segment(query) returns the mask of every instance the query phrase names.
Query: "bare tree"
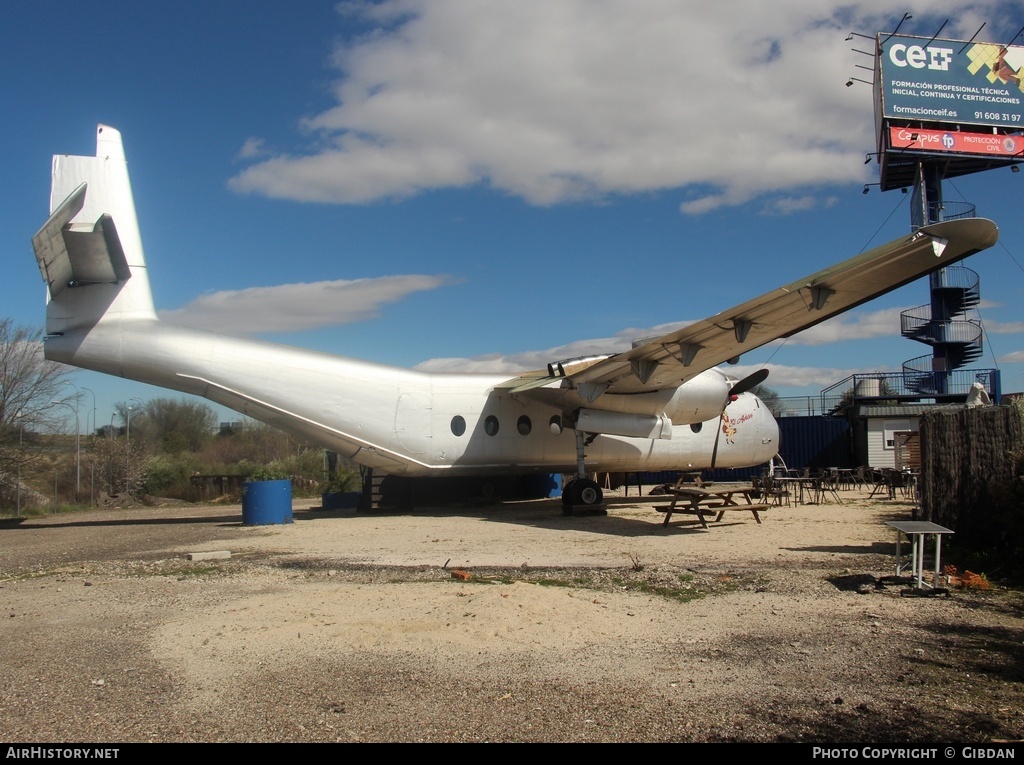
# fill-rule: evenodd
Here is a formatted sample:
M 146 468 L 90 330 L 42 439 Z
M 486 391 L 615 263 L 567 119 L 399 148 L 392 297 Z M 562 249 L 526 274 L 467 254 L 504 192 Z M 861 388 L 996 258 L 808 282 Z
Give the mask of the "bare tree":
M 774 416 L 780 416 L 784 409 L 780 396 L 775 390 L 762 384 L 760 384 L 751 388 L 751 392 L 758 396 L 765 405 Z
M 40 331 L 16 325 L 9 319 L 0 319 L 0 505 L 15 504 L 16 492 L 20 491 L 19 476 L 21 469 L 40 456 L 38 434 L 54 431 L 67 415 L 66 402 L 61 400 L 72 373 L 70 368 L 44 358 Z
M 217 424 L 217 417 L 213 409 L 203 402 L 187 399 L 158 398 L 149 400 L 144 407 L 145 420 L 154 440 L 164 453 L 178 453 L 186 450 L 196 452 L 200 450 L 205 442 L 211 439 Z
M 115 438 L 110 433 L 110 437 L 95 439 L 90 448 L 90 458 L 94 460 L 97 467 L 98 477 L 107 493 L 112 496 L 126 493 L 138 499 L 143 499 L 146 480 L 146 458 L 145 445 L 141 442 L 121 437 Z

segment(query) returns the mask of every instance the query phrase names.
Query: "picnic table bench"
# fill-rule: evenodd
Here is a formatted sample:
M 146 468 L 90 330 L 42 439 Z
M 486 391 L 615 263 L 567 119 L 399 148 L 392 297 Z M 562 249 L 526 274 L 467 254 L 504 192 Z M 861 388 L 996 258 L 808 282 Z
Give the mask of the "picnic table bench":
M 759 513 L 769 509 L 769 504 L 752 502 L 752 496 L 758 491 L 751 485 L 716 484 L 708 487 L 684 486 L 677 485 L 665 487 L 665 492 L 673 497 L 671 503 L 665 506 L 656 506 L 657 511 L 665 513 L 664 525 L 668 525 L 674 513 L 684 513 L 696 515 L 703 528 L 709 529 L 705 515 L 714 513 L 716 522 L 720 521 L 727 511 L 747 511 L 751 513 L 758 524 L 762 524 Z M 746 501 L 741 504 L 740 498 Z

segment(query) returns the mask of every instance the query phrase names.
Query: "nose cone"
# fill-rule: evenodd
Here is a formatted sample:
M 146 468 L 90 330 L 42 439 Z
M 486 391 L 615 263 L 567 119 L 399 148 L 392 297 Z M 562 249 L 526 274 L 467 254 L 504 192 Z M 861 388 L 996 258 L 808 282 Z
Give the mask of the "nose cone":
M 766 462 L 772 459 L 779 451 L 780 432 L 778 423 L 768 407 L 758 398 L 753 394 L 746 394 L 754 399 L 756 410 L 757 429 L 760 436 L 761 446 L 758 456 L 758 461 Z
M 747 460 L 744 465 L 754 465 L 769 462 L 779 450 L 779 426 L 768 407 L 754 394 L 748 392 L 740 395 L 737 400 L 727 407 L 726 414 L 729 418 L 728 427 L 733 428 L 738 436 L 742 431 L 742 438 L 735 438 L 737 446 L 742 444 L 744 453 L 740 459 Z

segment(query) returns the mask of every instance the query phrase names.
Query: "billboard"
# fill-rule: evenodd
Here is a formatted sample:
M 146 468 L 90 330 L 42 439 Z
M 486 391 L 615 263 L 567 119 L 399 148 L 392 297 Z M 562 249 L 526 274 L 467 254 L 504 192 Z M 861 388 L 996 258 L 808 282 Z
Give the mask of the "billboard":
M 896 150 L 915 151 L 932 151 L 962 154 L 974 154 L 996 157 L 1024 159 L 1024 136 L 978 132 L 933 130 L 905 127 L 889 127 L 889 146 Z
M 884 119 L 978 125 L 1024 130 L 1024 46 L 1007 46 L 989 43 L 968 43 L 902 35 L 878 36 L 881 113 Z

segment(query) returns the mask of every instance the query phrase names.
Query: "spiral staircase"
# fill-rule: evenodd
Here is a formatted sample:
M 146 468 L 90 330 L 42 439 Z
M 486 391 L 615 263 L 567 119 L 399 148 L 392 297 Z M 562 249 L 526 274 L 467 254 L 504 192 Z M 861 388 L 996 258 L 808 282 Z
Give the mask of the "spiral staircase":
M 848 415 L 859 403 L 882 404 L 919 403 L 926 400 L 941 403 L 963 402 L 979 382 L 994 402 L 1001 398 L 1001 378 L 999 369 L 964 369 L 983 354 L 983 328 L 980 320 L 968 319 L 967 313 L 980 304 L 980 279 L 978 273 L 961 265 L 946 267 L 929 275 L 931 303 L 901 312 L 901 336 L 929 345 L 933 353 L 905 361 L 900 372 L 876 372 L 854 375 L 821 391 L 821 410 L 829 416 Z M 914 230 L 939 221 L 975 217 L 975 206 L 969 203 L 929 201 L 941 198 L 941 169 L 919 163 L 918 177 L 912 204 L 911 226 Z
M 904 385 L 908 391 L 940 400 L 954 394 L 949 385 L 951 373 L 980 358 L 983 350 L 981 322 L 967 318 L 966 312 L 980 303 L 979 276 L 975 271 L 962 266 L 950 266 L 930 275 L 931 303 L 901 312 L 901 336 L 932 346 L 933 353 L 903 362 Z

